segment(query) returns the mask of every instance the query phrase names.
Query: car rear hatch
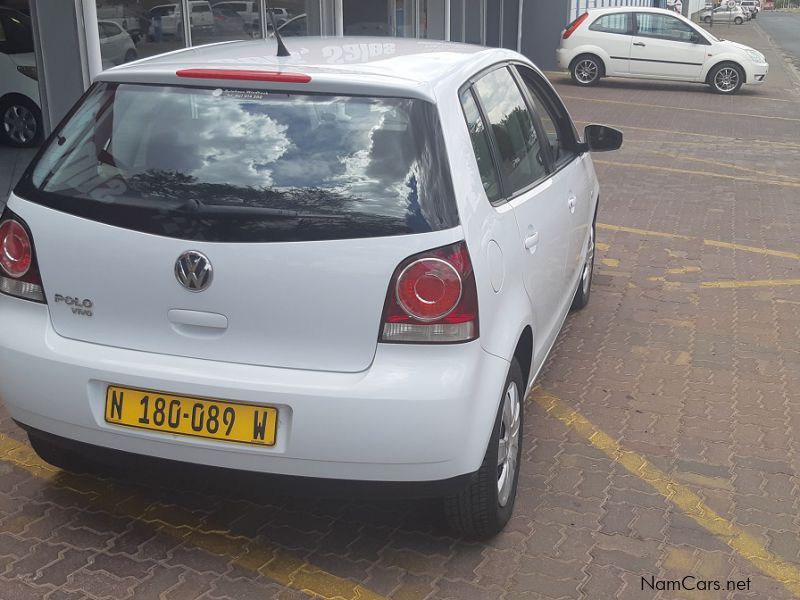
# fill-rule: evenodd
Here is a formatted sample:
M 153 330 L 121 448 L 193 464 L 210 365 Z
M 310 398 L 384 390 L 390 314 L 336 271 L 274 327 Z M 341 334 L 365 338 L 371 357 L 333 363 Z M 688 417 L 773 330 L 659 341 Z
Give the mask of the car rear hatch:
M 10 207 L 25 220 L 32 233 L 53 327 L 58 334 L 72 339 L 151 352 L 258 365 L 349 372 L 366 370 L 374 356 L 387 289 L 396 266 L 410 254 L 458 240 L 461 235 L 436 109 L 431 103 L 416 99 L 269 92 L 231 87 L 187 87 L 106 82 L 96 84 L 19 183 Z

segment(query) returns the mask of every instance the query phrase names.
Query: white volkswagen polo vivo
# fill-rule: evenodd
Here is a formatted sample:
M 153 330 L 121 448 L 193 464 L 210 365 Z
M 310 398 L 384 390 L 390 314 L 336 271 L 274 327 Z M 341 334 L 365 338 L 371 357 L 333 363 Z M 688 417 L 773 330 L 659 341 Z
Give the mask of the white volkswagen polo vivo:
M 488 537 L 501 529 L 512 512 L 520 457 L 524 399 L 571 306 L 581 308 L 589 300 L 599 188 L 589 151 L 619 148 L 621 132 L 590 125 L 582 142 L 559 96 L 529 60 L 511 51 L 429 41 L 294 38 L 291 57 L 274 57 L 275 41 L 226 42 L 146 59 L 103 72 L 51 137 L 13 192 L 0 222 L 0 315 L 0 396 L 39 454 L 57 467 L 80 468 L 87 457 L 107 462 L 139 455 L 233 469 L 313 478 L 410 483 L 443 498 L 451 526 L 464 534 Z
M 763 82 L 768 72 L 769 66 L 763 54 L 752 48 L 735 42 L 719 39 L 681 15 L 663 9 L 619 7 L 602 9 L 591 9 L 574 20 L 564 31 L 557 54 L 558 65 L 569 72 L 577 85 L 588 86 L 597 84 L 602 77 L 629 77 L 706 83 L 716 92 L 722 94 L 734 94 L 744 85 L 756 85 Z

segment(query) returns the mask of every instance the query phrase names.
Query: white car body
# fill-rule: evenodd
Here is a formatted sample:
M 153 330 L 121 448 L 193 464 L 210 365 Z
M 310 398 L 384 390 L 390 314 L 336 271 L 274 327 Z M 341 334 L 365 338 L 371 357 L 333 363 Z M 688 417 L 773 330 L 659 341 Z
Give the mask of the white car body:
M 591 277 L 592 239 L 599 189 L 590 154 L 574 132 L 568 114 L 541 72 L 521 55 L 507 50 L 420 40 L 292 38 L 292 57 L 280 60 L 265 41 L 224 43 L 178 51 L 110 69 L 98 75 L 98 82 L 177 86 L 198 85 L 223 98 L 227 93 L 259 96 L 260 89 L 419 100 L 438 116 L 458 223 L 424 233 L 303 242 L 219 243 L 143 232 L 75 216 L 32 201 L 28 183 L 19 184 L 6 207 L 29 226 L 46 295 L 44 304 L 0 294 L 0 396 L 14 419 L 30 430 L 98 447 L 204 465 L 306 477 L 399 482 L 432 482 L 468 476 L 481 467 L 512 359 L 521 363 L 525 387 L 533 382 L 556 338 L 576 294 Z M 562 145 L 575 144 L 536 184 L 492 205 L 487 199 L 458 92 L 485 69 L 509 77 L 512 64 L 559 106 Z M 464 241 L 474 270 L 480 334 L 465 343 L 379 343 L 387 291 L 394 273 L 408 256 Z M 277 437 L 273 446 L 240 444 L 114 425 L 104 418 L 107 388 L 112 385 L 277 408 Z M 172 274 L 176 259 L 187 250 L 203 252 L 214 265 L 214 281 L 203 293 L 189 293 Z M 218 79 L 219 69 L 303 73 L 311 79 L 302 83 Z M 181 69 L 215 69 L 195 81 L 176 75 Z M 29 183 L 53 161 L 43 157 Z M 130 127 L 147 128 L 149 123 L 127 118 Z M 179 128 L 160 132 L 171 139 L 182 135 Z M 111 151 L 125 152 L 116 133 Z M 386 121 L 388 139 L 394 139 L 393 121 Z M 54 135 L 71 136 L 69 123 Z M 383 151 L 394 151 L 386 140 Z
M 98 28 L 100 39 L 101 56 L 103 63 L 103 67 L 107 68 L 129 62 L 137 58 L 136 47 L 129 33 L 122 28 L 118 23 L 108 20 L 98 20 Z
M 602 76 L 615 77 L 626 77 L 708 83 L 710 74 L 719 64 L 731 64 L 741 68 L 746 86 L 762 83 L 768 72 L 769 66 L 761 53 L 744 45 L 726 40 L 720 40 L 682 16 L 662 9 L 618 7 L 602 9 L 590 9 L 580 24 L 570 33 L 565 32 L 557 52 L 557 60 L 560 68 L 570 71 L 578 57 L 590 55 L 598 58 L 601 62 Z M 696 41 L 671 39 L 660 37 L 639 35 L 633 28 L 623 33 L 592 30 L 592 26 L 599 27 L 602 18 L 615 19 L 632 18 L 636 15 L 665 15 L 680 22 L 677 26 L 682 34 L 689 30 L 696 36 Z

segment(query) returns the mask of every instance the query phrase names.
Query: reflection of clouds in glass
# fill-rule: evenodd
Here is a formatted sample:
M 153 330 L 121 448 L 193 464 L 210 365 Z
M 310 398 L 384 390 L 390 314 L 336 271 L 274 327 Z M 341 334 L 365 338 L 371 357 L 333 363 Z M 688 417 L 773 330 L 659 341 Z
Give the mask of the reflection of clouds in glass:
M 288 127 L 263 114 L 256 114 L 242 110 L 240 102 L 223 100 L 203 102 L 200 108 L 201 117 L 192 122 L 198 129 L 196 134 L 200 142 L 194 150 L 201 165 L 188 173 L 207 183 L 231 183 L 231 174 L 236 173 L 236 184 L 242 186 L 265 187 L 273 185 L 272 167 L 287 151 L 291 144 L 286 135 Z

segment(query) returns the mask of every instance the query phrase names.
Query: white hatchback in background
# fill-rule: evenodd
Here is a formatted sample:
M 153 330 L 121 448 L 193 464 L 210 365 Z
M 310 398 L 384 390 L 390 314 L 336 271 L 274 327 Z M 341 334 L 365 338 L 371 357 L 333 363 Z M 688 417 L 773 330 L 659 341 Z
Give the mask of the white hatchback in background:
M 100 39 L 101 56 L 103 63 L 103 68 L 107 68 L 135 60 L 138 57 L 135 45 L 130 35 L 119 25 L 115 22 L 106 20 L 98 20 L 98 27 Z
M 31 147 L 36 145 L 42 140 L 42 116 L 39 104 L 39 94 L 32 31 L 29 17 L 11 9 L 0 7 L 0 143 L 21 147 Z
M 732 41 L 718 39 L 682 16 L 664 9 L 619 7 L 604 9 L 591 9 L 572 22 L 563 33 L 557 54 L 558 66 L 569 71 L 574 82 L 583 86 L 595 85 L 604 77 L 628 77 L 706 83 L 718 94 L 735 94 L 743 84 L 761 84 L 766 77 L 769 67 L 763 54 L 752 48 Z
M 0 221 L 0 314 L 0 396 L 42 457 L 59 467 L 80 468 L 85 455 L 109 462 L 135 455 L 220 467 L 305 477 L 403 483 L 442 497 L 450 524 L 465 535 L 490 536 L 505 526 L 513 508 L 521 449 L 524 400 L 571 307 L 582 308 L 589 300 L 599 188 L 589 151 L 618 149 L 623 134 L 608 127 L 589 125 L 583 142 L 556 91 L 527 59 L 511 51 L 440 42 L 376 38 L 294 38 L 291 57 L 277 58 L 271 41 L 235 42 L 180 51 L 103 72 L 20 180 Z
M 148 34 L 151 39 L 157 39 L 160 35 L 178 38 L 182 38 L 184 34 L 183 25 L 183 17 L 181 4 L 174 3 L 154 6 L 149 12 L 151 23 Z M 190 27 L 194 30 L 209 32 L 214 31 L 214 20 L 210 3 L 205 0 L 190 0 L 189 4 L 190 12 Z

